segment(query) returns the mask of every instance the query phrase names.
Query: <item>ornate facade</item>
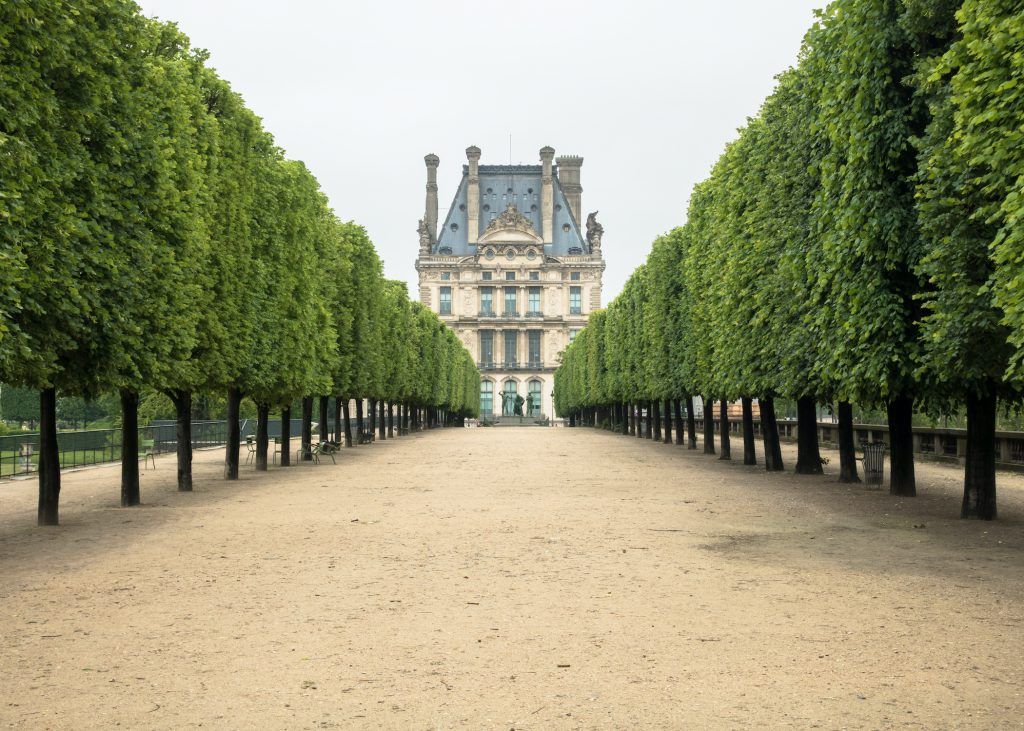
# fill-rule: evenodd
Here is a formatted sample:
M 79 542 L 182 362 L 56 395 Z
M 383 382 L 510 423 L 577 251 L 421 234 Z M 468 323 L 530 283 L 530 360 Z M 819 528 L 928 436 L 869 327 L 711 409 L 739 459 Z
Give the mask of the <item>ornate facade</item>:
M 432 309 L 454 330 L 477 359 L 481 374 L 481 410 L 483 417 L 511 414 L 518 396 L 524 415 L 552 417 L 553 375 L 560 353 L 585 325 L 590 312 L 600 307 L 604 263 L 601 252 L 603 229 L 592 212 L 581 229 L 581 156 L 556 157 L 551 147 L 540 149 L 540 165 L 480 165 L 481 149 L 470 146 L 456 195 L 442 225 L 438 227 L 437 155 L 427 155 L 426 213 L 419 226 L 419 254 L 416 264 L 421 302 Z

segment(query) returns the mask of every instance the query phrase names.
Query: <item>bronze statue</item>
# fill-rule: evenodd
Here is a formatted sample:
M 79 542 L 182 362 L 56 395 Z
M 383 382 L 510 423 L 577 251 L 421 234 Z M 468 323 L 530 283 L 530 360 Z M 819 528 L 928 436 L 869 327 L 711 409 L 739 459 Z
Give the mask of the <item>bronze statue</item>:
M 515 398 L 514 415 L 522 417 L 523 415 L 523 405 L 525 401 L 522 396 L 516 394 Z

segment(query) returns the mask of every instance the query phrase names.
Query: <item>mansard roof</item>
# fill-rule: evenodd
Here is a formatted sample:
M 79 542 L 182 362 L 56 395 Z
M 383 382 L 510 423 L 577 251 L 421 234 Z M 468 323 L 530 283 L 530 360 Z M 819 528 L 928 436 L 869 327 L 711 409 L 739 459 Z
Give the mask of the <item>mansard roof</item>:
M 505 212 L 510 202 L 528 220 L 539 235 L 542 231 L 541 198 L 542 165 L 479 165 L 480 197 L 479 232 L 483 235 L 491 221 Z M 585 239 L 566 199 L 557 176 L 557 166 L 553 166 L 553 243 L 544 246 L 546 255 L 558 256 L 573 254 L 590 253 Z M 474 255 L 477 247 L 468 243 L 467 232 L 468 228 L 467 195 L 469 167 L 464 164 L 462 179 L 432 251 L 435 255 L 444 247 L 445 253 L 457 256 Z

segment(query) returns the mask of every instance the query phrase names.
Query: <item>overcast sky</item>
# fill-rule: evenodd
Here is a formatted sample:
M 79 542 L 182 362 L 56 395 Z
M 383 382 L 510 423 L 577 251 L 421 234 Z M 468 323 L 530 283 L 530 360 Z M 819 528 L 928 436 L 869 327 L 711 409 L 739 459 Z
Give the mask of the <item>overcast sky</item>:
M 210 63 L 240 93 L 290 157 L 303 160 L 318 178 L 339 217 L 365 225 L 384 260 L 387 276 L 409 282 L 411 296 L 416 293 L 417 222 L 424 212 L 425 153 L 440 155 L 438 178 L 442 222 L 458 184 L 468 145 L 482 148 L 482 164 L 539 163 L 538 150 L 548 144 L 559 154 L 582 155 L 583 214 L 599 209 L 607 265 L 603 305 L 613 298 L 659 234 L 683 223 L 691 188 L 705 177 L 724 146 L 773 88 L 774 76 L 795 62 L 803 35 L 824 0 L 718 0 L 601 2 L 524 0 L 496 3 L 437 0 L 414 2 L 299 0 L 140 0 L 145 14 L 176 22 L 197 46 L 210 50 Z

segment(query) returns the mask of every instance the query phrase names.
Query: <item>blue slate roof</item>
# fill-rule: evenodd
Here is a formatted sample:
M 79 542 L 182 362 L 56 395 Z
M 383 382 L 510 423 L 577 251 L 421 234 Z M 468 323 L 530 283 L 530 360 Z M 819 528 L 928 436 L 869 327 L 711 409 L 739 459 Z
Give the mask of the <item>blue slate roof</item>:
M 542 165 L 479 165 L 480 204 L 479 231 L 481 236 L 491 220 L 504 211 L 509 203 L 514 203 L 519 211 L 531 221 L 538 235 L 542 235 L 541 204 Z M 443 225 L 438 232 L 438 241 L 432 251 L 437 254 L 443 246 L 453 255 L 463 256 L 476 254 L 476 246 L 467 244 L 467 209 L 468 165 L 464 165 L 462 179 Z M 545 253 L 554 256 L 568 255 L 570 248 L 577 247 L 584 253 L 590 253 L 555 173 L 553 177 L 554 208 L 553 215 L 553 243 L 545 246 Z

